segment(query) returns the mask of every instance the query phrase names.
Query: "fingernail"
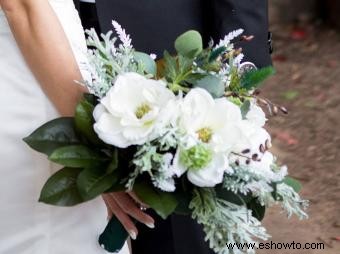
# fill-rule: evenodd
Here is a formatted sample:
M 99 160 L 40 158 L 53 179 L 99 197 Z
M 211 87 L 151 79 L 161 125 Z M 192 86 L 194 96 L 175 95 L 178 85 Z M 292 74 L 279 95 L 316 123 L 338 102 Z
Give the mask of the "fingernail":
M 129 230 L 129 234 L 131 238 L 131 239 L 136 240 L 137 237 L 136 232 L 135 233 L 132 229 L 130 232 Z
M 146 223 L 146 226 L 152 229 L 156 227 L 155 226 L 154 223 Z

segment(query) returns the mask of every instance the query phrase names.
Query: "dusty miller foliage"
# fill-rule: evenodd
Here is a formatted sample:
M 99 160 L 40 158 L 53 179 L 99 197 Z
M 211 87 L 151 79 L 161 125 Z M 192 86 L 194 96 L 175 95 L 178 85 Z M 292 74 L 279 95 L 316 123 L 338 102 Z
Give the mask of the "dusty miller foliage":
M 132 190 L 135 181 L 138 176 L 146 172 L 149 174 L 155 187 L 156 187 L 164 191 L 174 192 L 175 188 L 175 182 L 173 178 L 173 175 L 169 174 L 170 170 L 169 171 L 173 157 L 172 153 L 168 152 L 168 151 L 177 147 L 178 140 L 179 134 L 175 128 L 171 127 L 165 129 L 161 136 L 155 140 L 147 143 L 139 147 L 137 152 L 134 157 L 133 162 L 134 167 L 135 165 L 135 170 L 129 175 L 127 183 L 125 187 L 130 190 Z
M 190 204 L 190 208 L 192 209 L 192 217 L 197 220 L 197 222 L 201 224 L 206 235 L 205 240 L 208 241 L 210 247 L 218 254 L 228 254 L 255 253 L 255 251 L 251 249 L 240 250 L 235 247 L 234 249 L 229 249 L 227 244 L 240 243 L 256 243 L 253 239 L 255 238 L 264 240 L 268 239 L 269 235 L 266 232 L 265 228 L 261 226 L 261 222 L 251 215 L 253 213 L 244 206 L 240 206 L 221 199 L 217 198 L 213 189 L 208 188 L 204 189 L 194 190 L 194 196 Z
M 106 34 L 103 34 L 99 37 L 94 29 L 88 30 L 86 32 L 88 36 L 87 44 L 91 48 L 88 52 L 88 62 L 87 68 L 91 75 L 92 79 L 91 81 L 85 81 L 85 85 L 90 91 L 93 94 L 100 98 L 104 97 L 109 90 L 113 85 L 117 76 L 120 74 L 128 72 L 134 72 L 143 74 L 144 70 L 141 64 L 134 60 L 134 50 L 132 46 L 130 37 L 126 35 L 123 29 L 116 28 L 117 34 L 119 35 L 119 39 L 112 36 L 113 32 L 111 31 Z

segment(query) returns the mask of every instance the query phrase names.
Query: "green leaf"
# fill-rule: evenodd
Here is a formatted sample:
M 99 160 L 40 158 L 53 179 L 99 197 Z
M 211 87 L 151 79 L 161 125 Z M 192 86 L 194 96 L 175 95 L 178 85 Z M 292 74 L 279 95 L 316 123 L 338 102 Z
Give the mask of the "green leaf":
M 77 136 L 75 131 L 73 118 L 69 117 L 62 117 L 48 122 L 40 127 L 27 137 L 23 139 L 31 148 L 39 152 L 49 155 L 55 150 L 61 147 L 71 145 L 75 145 L 81 143 Z
M 246 100 L 242 105 L 240 109 L 241 109 L 241 113 L 244 120 L 246 116 L 250 109 L 251 104 L 249 100 Z
M 106 171 L 108 174 L 113 173 L 118 167 L 119 160 L 118 157 L 118 150 L 119 149 L 115 148 L 113 154 L 112 160 L 108 167 Z
M 136 194 L 140 199 L 143 202 L 155 210 L 156 213 L 164 219 L 165 219 L 171 214 L 174 212 L 178 204 L 178 203 L 174 195 L 175 194 L 160 191 L 149 185 L 145 183 L 135 183 L 134 188 L 134 190 Z
M 50 177 L 44 186 L 41 192 L 40 196 L 39 201 L 44 203 L 59 206 L 73 206 L 78 204 L 84 202 L 78 190 L 76 182 L 78 176 L 82 169 L 74 168 L 63 168 Z
M 275 74 L 275 70 L 273 67 L 269 66 L 270 67 L 261 68 L 263 69 L 253 70 L 249 71 L 244 74 L 241 79 L 241 87 L 242 87 L 248 90 L 258 87 L 259 85 L 269 77 Z
M 70 146 L 62 147 L 57 149 L 49 156 L 49 160 L 67 167 L 84 168 L 89 167 L 96 166 L 106 161 L 108 159 L 97 152 L 96 152 L 85 146 L 81 145 Z
M 291 177 L 287 177 L 289 176 L 285 177 L 284 181 L 283 182 L 294 189 L 295 192 L 299 192 L 302 188 L 302 186 L 300 182 L 295 179 Z
M 219 78 L 213 75 L 207 75 L 201 79 L 197 80 L 193 85 L 196 87 L 199 87 L 204 89 L 208 91 L 214 98 L 218 98 L 223 96 L 225 91 L 225 87 L 223 81 Z
M 176 58 L 171 56 L 166 50 L 164 53 L 164 60 L 165 66 L 163 76 L 164 76 L 170 80 L 170 81 L 174 81 L 176 79 L 177 75 L 177 65 Z
M 94 95 L 89 93 L 84 93 L 83 96 L 86 101 L 92 105 L 95 106 L 99 103 L 99 99 Z
M 203 41 L 201 36 L 199 32 L 193 30 L 189 30 L 183 34 L 178 37 L 175 42 L 175 48 L 179 54 L 186 57 L 193 58 L 199 54 L 203 49 Z
M 105 168 L 97 167 L 93 167 L 91 168 L 87 168 L 80 173 L 77 180 L 77 185 L 81 195 L 85 200 L 90 200 L 95 198 L 109 189 L 113 185 L 118 181 L 117 175 L 113 173 L 107 174 Z
M 233 192 L 222 187 L 217 187 L 215 188 L 216 196 L 219 198 L 237 205 L 241 205 L 239 206 L 245 205 L 250 202 L 251 198 L 251 196 L 249 195 L 237 194 Z
M 156 76 L 157 72 L 157 67 L 155 61 L 150 57 L 151 56 L 142 52 L 134 52 L 134 59 L 143 66 L 146 73 L 151 74 L 154 76 Z
M 254 199 L 249 203 L 248 204 L 248 209 L 252 210 L 252 215 L 260 221 L 262 221 L 265 215 L 266 208 L 260 204 L 257 200 L 258 199 Z
M 222 46 L 213 50 L 212 51 L 210 54 L 209 59 L 208 61 L 211 62 L 215 61 L 220 55 L 226 51 L 226 47 L 224 46 Z
M 93 113 L 94 107 L 91 103 L 84 99 L 77 105 L 76 109 L 74 121 L 75 123 L 76 130 L 92 143 L 96 145 L 99 145 L 103 143 L 98 137 L 93 128 L 94 121 L 93 117 Z

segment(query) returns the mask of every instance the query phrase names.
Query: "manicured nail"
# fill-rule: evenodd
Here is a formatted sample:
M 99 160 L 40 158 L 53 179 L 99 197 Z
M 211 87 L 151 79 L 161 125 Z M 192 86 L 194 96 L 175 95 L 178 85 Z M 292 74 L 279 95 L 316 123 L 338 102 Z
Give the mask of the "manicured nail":
M 155 226 L 154 223 L 146 223 L 146 226 L 152 229 L 156 227 Z
M 132 229 L 130 232 L 129 230 L 129 234 L 131 238 L 131 239 L 136 240 L 137 237 L 136 232 L 135 233 Z

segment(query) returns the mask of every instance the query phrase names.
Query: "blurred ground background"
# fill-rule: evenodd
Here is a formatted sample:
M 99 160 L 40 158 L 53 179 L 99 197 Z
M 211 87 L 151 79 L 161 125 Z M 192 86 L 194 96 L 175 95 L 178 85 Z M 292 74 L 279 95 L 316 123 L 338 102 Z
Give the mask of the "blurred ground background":
M 271 208 L 264 222 L 272 236 L 272 241 L 289 243 L 293 241 L 303 243 L 321 242 L 325 244 L 325 250 L 267 250 L 257 251 L 261 254 L 340 254 L 340 166 L 339 162 L 340 156 L 340 1 L 325 0 L 321 1 L 307 0 L 270 0 L 271 31 L 274 35 L 274 43 L 275 51 L 273 55 L 274 63 L 277 73 L 262 89 L 262 96 L 288 108 L 290 112 L 288 116 L 279 116 L 270 119 L 270 129 L 273 136 L 274 149 L 279 156 L 281 161 L 289 166 L 290 174 L 301 181 L 304 186 L 302 195 L 311 201 L 309 211 L 310 219 L 306 221 L 300 221 L 294 217 L 291 221 L 287 221 L 284 214 L 279 214 L 279 208 Z

